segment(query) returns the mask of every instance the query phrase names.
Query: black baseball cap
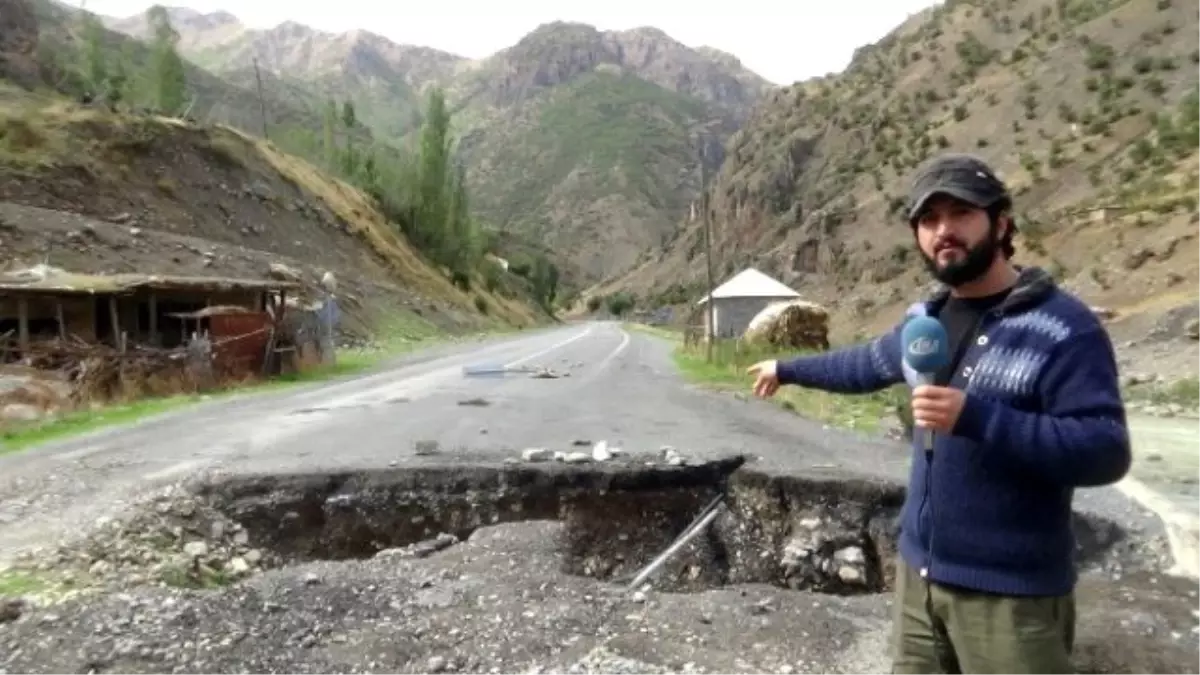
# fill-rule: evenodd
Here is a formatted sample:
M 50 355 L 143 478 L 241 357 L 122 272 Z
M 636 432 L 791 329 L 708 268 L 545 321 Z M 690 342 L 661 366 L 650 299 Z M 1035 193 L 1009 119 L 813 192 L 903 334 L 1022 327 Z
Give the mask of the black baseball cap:
M 918 169 L 910 190 L 907 211 L 909 224 L 915 223 L 926 208 L 931 198 L 940 194 L 949 196 L 981 209 L 985 209 L 1010 198 L 1007 188 L 987 163 L 978 157 L 969 154 L 949 153 L 933 158 Z

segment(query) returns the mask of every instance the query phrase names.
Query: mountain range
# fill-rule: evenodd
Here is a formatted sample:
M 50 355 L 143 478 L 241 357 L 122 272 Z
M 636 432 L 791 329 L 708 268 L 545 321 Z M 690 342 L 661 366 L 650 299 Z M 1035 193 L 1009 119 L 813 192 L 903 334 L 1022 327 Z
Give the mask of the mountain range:
M 1101 310 L 1116 341 L 1140 344 L 1150 334 L 1144 369 L 1153 371 L 1166 362 L 1158 338 L 1182 335 L 1181 322 L 1196 315 L 1200 260 L 1197 199 L 1200 96 L 1197 85 L 1198 7 L 1178 0 L 949 0 L 914 16 L 877 43 L 860 47 L 846 71 L 770 91 L 727 144 L 727 157 L 711 187 L 714 259 L 719 281 L 752 264 L 829 307 L 841 340 L 887 328 L 929 282 L 900 212 L 914 169 L 936 152 L 973 152 L 990 162 L 1013 190 L 1019 227 L 1017 262 L 1045 266 L 1067 287 Z M 675 238 L 634 271 L 593 289 L 592 294 L 632 292 L 644 308 L 693 301 L 704 293 L 703 230 L 699 219 L 682 223 Z M 1179 366 L 1195 372 L 1194 343 L 1187 342 Z
M 690 48 L 655 28 L 605 32 L 584 24 L 557 22 L 542 25 L 508 48 L 478 61 L 430 48 L 400 45 L 367 30 L 331 34 L 289 21 L 269 29 L 251 29 L 228 12 L 204 13 L 177 7 L 168 9 L 182 55 L 207 71 L 248 91 L 256 87 L 255 70 L 274 81 L 275 96 L 299 108 L 318 110 L 325 100 L 353 101 L 358 120 L 383 142 L 405 143 L 420 124 L 425 90 L 437 86 L 447 93 L 476 214 L 489 225 L 544 244 L 584 282 L 596 282 L 630 270 L 669 237 L 699 192 L 701 156 L 713 171 L 720 165 L 725 141 L 746 121 L 755 103 L 774 87 L 728 54 L 709 48 Z M 145 14 L 103 21 L 112 30 L 144 40 L 150 33 Z
M 170 10 L 182 53 L 197 66 L 188 75 L 208 118 L 255 130 L 257 63 L 271 124 L 317 128 L 326 100 L 353 101 L 361 134 L 377 143 L 411 144 L 428 88 L 442 87 L 452 108 L 475 215 L 504 234 L 503 241 L 549 253 L 585 297 L 626 293 L 641 307 L 693 306 L 704 286 L 703 229 L 698 209 L 703 161 L 713 178 L 709 189 L 718 280 L 755 265 L 831 308 L 835 335 L 843 339 L 887 326 L 926 281 L 898 212 L 913 168 L 933 153 L 952 150 L 973 152 L 992 162 L 1017 193 L 1021 262 L 1042 265 L 1110 317 L 1113 334 L 1126 341 L 1156 330 L 1196 302 L 1200 271 L 1196 241 L 1198 119 L 1196 7 L 1176 0 L 947 0 L 908 19 L 877 43 L 859 47 L 846 71 L 781 87 L 770 84 L 721 51 L 685 46 L 654 27 L 610 32 L 575 23 L 548 23 L 488 58 L 473 60 L 425 47 L 403 46 L 366 31 L 330 34 L 291 22 L 266 30 L 246 28 L 233 14 Z M 104 20 L 115 34 L 146 36 L 145 16 Z

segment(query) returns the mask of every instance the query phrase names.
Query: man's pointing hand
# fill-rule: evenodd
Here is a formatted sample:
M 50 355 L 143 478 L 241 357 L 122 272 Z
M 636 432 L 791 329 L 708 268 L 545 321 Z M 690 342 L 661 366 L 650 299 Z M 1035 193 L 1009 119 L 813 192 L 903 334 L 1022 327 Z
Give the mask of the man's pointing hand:
M 777 371 L 777 360 L 765 360 L 750 366 L 747 370 L 748 374 L 755 376 L 753 391 L 755 395 L 764 398 L 768 398 L 774 395 L 780 387 Z

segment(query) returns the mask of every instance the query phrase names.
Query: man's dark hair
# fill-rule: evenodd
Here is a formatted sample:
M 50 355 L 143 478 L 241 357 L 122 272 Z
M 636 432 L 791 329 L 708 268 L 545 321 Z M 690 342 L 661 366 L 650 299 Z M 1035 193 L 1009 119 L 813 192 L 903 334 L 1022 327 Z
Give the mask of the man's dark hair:
M 1009 225 L 999 243 L 1001 249 L 1006 259 L 1011 259 L 1015 253 L 1015 247 L 1013 239 L 1017 229 L 1015 218 L 1012 213 L 1012 204 L 1011 199 L 1005 197 L 990 206 L 986 211 L 993 234 L 999 226 L 999 218 L 1003 216 L 1007 217 Z

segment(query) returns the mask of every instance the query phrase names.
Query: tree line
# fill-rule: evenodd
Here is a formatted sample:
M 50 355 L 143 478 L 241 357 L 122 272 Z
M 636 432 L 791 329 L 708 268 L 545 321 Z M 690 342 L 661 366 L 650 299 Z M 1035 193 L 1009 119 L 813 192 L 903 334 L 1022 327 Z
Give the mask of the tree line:
M 364 135 L 356 132 L 357 116 L 353 101 L 326 101 L 320 135 L 308 129 L 294 127 L 284 130 L 279 143 L 291 151 L 317 160 L 328 170 L 371 195 L 387 218 L 398 226 L 407 239 L 437 263 L 447 268 L 458 286 L 468 288 L 472 270 L 481 270 L 490 291 L 500 286 L 500 270 L 494 263 L 483 260 L 486 253 L 495 251 L 495 240 L 471 214 L 465 169 L 458 156 L 450 112 L 443 91 L 435 87 L 428 91 L 419 132 L 404 148 L 385 143 L 356 141 Z M 540 254 L 510 261 L 509 271 L 528 280 L 535 300 L 548 310 L 557 298 L 559 270 Z
M 62 63 L 62 55 L 53 55 L 50 60 L 57 60 L 62 70 L 61 88 L 82 99 L 99 101 L 114 107 L 121 105 L 139 106 L 167 115 L 178 115 L 184 113 L 188 104 L 188 87 L 184 62 L 177 49 L 179 38 L 164 7 L 155 5 L 146 12 L 150 28 L 148 57 L 139 61 L 132 41 L 126 42 L 119 54 L 113 55 L 108 46 L 108 31 L 92 13 L 83 13 L 79 49 L 74 63 Z
M 293 126 L 275 134 L 280 145 L 321 164 L 325 169 L 370 194 L 388 219 L 395 224 L 412 243 L 434 262 L 447 268 L 458 286 L 469 287 L 471 272 L 479 268 L 488 245 L 478 223 L 471 217 L 464 169 L 457 160 L 449 113 L 442 91 L 435 89 L 428 94 L 425 119 L 414 144 L 402 148 L 373 141 L 357 127 L 358 121 L 353 101 L 327 100 L 323 113 L 323 126 L 319 132 Z

